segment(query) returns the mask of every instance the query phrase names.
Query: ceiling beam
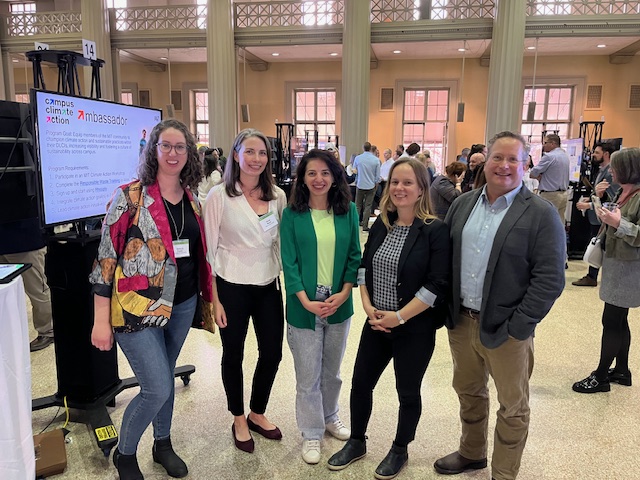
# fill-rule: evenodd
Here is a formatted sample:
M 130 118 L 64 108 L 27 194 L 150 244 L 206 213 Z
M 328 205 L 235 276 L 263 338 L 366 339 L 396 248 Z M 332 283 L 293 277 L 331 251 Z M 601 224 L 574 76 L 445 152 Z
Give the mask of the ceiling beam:
M 243 49 L 238 48 L 238 55 L 242 60 L 247 62 L 247 66 L 248 65 L 252 71 L 267 71 L 270 64 L 262 59 L 243 48 Z
M 370 47 L 370 69 L 377 69 L 378 67 L 378 61 L 379 61 L 372 47 Z
M 640 39 L 615 52 L 609 56 L 609 64 L 626 64 L 631 62 L 633 58 L 640 50 Z
M 482 54 L 480 58 L 480 65 L 483 67 L 489 67 L 490 65 L 491 44 L 491 42 L 489 42 L 485 50 Z
M 164 63 L 159 62 L 142 57 L 136 54 L 130 52 L 126 50 L 120 50 L 120 56 L 128 59 L 140 64 L 144 65 L 149 71 L 154 72 L 162 72 L 166 71 L 167 67 Z

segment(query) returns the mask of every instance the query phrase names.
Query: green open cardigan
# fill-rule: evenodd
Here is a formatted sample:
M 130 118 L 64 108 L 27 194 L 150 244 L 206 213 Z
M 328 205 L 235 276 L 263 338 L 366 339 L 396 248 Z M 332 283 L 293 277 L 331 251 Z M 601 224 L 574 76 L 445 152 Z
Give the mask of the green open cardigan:
M 317 241 L 310 212 L 295 212 L 288 207 L 283 212 L 280 226 L 281 252 L 286 292 L 286 317 L 289 324 L 298 328 L 315 329 L 315 316 L 303 307 L 295 293 L 304 290 L 311 301 L 315 300 L 317 281 Z M 334 215 L 335 234 L 336 240 L 333 277 L 332 292 L 337 293 L 342 290 L 344 283 L 356 284 L 357 272 L 361 258 L 359 235 L 359 220 L 355 204 L 351 202 L 349 211 L 343 215 Z M 351 292 L 348 298 L 327 321 L 331 324 L 341 323 L 353 315 L 353 302 Z

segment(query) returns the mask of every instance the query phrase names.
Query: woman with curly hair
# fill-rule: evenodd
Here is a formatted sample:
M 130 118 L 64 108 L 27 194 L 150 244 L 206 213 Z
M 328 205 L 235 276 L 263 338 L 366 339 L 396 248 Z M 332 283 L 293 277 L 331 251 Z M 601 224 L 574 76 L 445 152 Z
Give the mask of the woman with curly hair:
M 90 277 L 94 295 L 94 324 L 91 337 L 93 345 L 103 351 L 110 350 L 115 339 L 128 360 L 140 384 L 140 393 L 131 400 L 124 412 L 118 446 L 112 458 L 121 480 L 143 479 L 136 456 L 139 440 L 149 424 L 153 424 L 154 443 L 152 450 L 153 461 L 162 465 L 170 476 L 180 478 L 188 474 L 187 465 L 173 450 L 170 435 L 174 401 L 174 370 L 177 358 L 194 319 L 198 296 L 205 301 L 205 316 L 211 311 L 211 270 L 206 260 L 206 247 L 201 210 L 196 193 L 202 174 L 195 141 L 185 125 L 172 119 L 157 124 L 152 131 L 139 168 L 139 180 L 118 188 L 106 215 L 96 262 Z

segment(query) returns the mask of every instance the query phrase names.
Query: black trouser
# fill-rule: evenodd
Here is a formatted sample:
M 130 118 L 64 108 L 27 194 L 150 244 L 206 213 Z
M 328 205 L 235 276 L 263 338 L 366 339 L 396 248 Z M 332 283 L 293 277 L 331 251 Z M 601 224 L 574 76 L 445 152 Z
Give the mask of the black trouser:
M 227 321 L 227 327 L 219 329 L 223 345 L 222 366 L 222 378 L 228 402 L 228 409 L 235 416 L 244 415 L 243 384 L 243 376 L 242 365 L 244 353 L 244 346 L 251 315 L 258 344 L 259 355 L 253 379 L 250 408 L 255 413 L 264 414 L 273 384 L 282 356 L 282 349 L 284 325 L 282 296 L 278 279 L 265 286 L 242 285 L 230 283 L 217 276 L 216 281 L 219 299 L 225 310 Z
M 601 353 L 600 362 L 596 371 L 597 378 L 602 379 L 607 378 L 608 371 L 615 358 L 616 362 L 615 370 L 622 373 L 627 373 L 629 370 L 628 361 L 631 338 L 628 320 L 629 308 L 619 307 L 605 303 L 602 319 L 603 331 L 601 343 Z
M 373 405 L 373 391 L 381 375 L 392 358 L 396 380 L 396 388 L 399 399 L 399 413 L 395 443 L 399 446 L 406 446 L 414 439 L 417 426 L 421 415 L 422 405 L 420 391 L 422 381 L 435 346 L 435 329 L 425 329 L 423 325 L 419 325 L 420 330 L 408 323 L 387 333 L 372 330 L 369 324 L 365 323 L 361 337 L 354 369 L 350 402 L 352 438 L 364 440 Z

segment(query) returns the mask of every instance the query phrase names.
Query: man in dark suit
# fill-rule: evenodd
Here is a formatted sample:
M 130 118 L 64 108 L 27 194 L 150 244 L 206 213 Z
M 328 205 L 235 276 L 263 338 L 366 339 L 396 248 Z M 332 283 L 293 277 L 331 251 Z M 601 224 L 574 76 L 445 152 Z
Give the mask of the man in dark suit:
M 459 396 L 462 431 L 459 450 L 434 462 L 435 471 L 444 474 L 454 474 L 487 467 L 487 434 L 489 418 L 489 392 L 487 385 L 489 374 L 494 380 L 500 405 L 497 417 L 492 460 L 492 478 L 496 480 L 511 480 L 516 478 L 527 437 L 529 422 L 529 381 L 533 368 L 533 338 L 535 327 L 546 315 L 564 288 L 565 234 L 554 207 L 547 201 L 531 193 L 523 184 L 524 162 L 528 161 L 528 150 L 525 140 L 515 132 L 501 132 L 491 140 L 485 168 L 487 187 L 464 194 L 455 200 L 444 221 L 449 224 L 452 244 L 452 301 L 447 325 L 454 367 L 453 386 Z

